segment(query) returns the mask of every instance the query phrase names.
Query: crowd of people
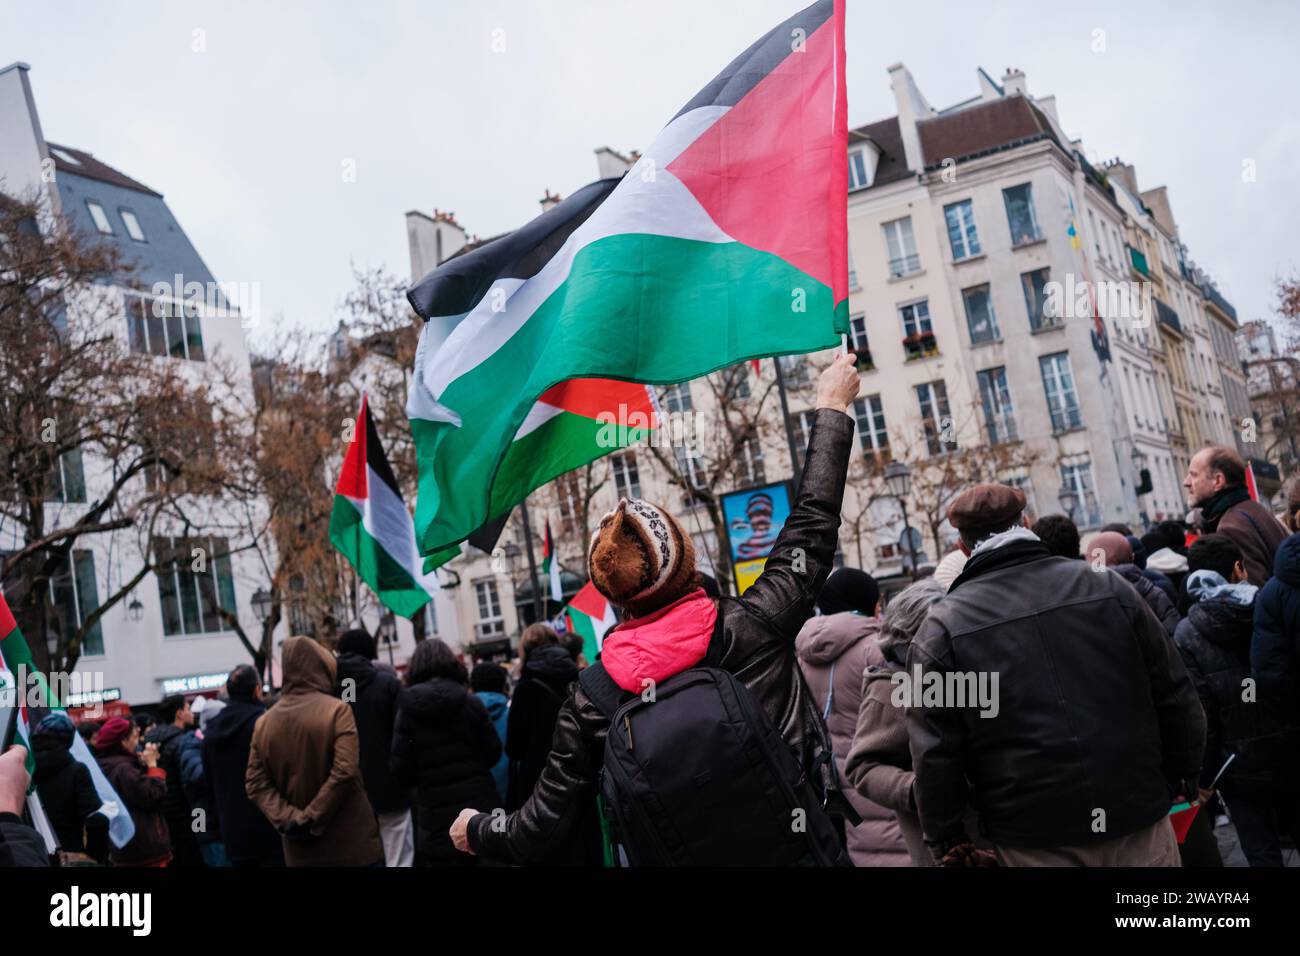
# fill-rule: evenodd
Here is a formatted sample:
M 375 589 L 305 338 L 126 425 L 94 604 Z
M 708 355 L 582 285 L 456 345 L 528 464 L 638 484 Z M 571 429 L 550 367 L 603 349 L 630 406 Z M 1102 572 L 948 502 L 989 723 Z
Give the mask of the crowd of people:
M 254 667 L 235 667 L 221 695 L 197 714 L 181 696 L 165 699 L 154 716 L 81 724 L 52 713 L 32 729 L 36 788 L 65 853 L 112 866 L 786 864 L 881 866 L 1222 866 L 1214 823 L 1227 816 L 1250 866 L 1279 866 L 1300 834 L 1300 537 L 1249 496 L 1243 460 L 1233 450 L 1211 446 L 1194 456 L 1185 482 L 1192 514 L 1141 533 L 1113 524 L 1084 541 L 1069 517 L 1049 514 L 1031 523 L 1023 493 L 1009 485 L 978 484 L 956 495 L 946 513 L 958 546 L 882 605 L 880 584 L 864 570 L 834 567 L 844 483 L 856 438 L 849 413 L 859 380 L 849 356 L 824 371 L 801 481 L 792 510 L 759 578 L 737 599 L 697 570 L 693 541 L 667 510 L 626 498 L 600 522 L 587 555 L 591 582 L 621 613 L 595 661 L 584 660 L 581 640 L 538 623 L 524 629 L 514 663 L 469 662 L 438 638 L 419 642 L 403 676 L 376 661 L 375 640 L 362 629 L 343 633 L 334 652 L 310 637 L 290 637 L 282 647 L 283 685 L 270 702 Z M 88 770 L 69 753 L 80 730 L 136 827 L 129 844 L 114 847 Z M 13 802 L 20 765 L 17 748 L 0 760 L 0 798 Z M 7 806 L 0 804 L 0 825 L 17 861 L 25 858 Z M 1300 528 L 1300 496 L 1291 498 L 1286 523 Z M 1171 810 L 1185 803 L 1192 823 L 1176 829 Z

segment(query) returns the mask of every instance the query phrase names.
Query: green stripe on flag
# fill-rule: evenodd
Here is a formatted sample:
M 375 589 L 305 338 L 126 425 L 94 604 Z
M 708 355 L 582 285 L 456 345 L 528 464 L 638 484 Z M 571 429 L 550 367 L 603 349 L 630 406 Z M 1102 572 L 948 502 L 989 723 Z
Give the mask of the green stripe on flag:
M 431 599 L 430 595 L 412 575 L 372 538 L 363 525 L 362 515 L 351 501 L 343 496 L 335 496 L 330 528 L 330 539 L 336 549 L 348 559 L 358 574 L 380 597 L 384 605 L 397 614 L 409 618 L 418 612 Z

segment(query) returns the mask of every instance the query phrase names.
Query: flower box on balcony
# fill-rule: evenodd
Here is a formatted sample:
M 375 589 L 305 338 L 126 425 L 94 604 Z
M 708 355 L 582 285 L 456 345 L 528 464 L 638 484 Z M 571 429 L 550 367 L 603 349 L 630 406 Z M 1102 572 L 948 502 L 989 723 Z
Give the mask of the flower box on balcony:
M 937 341 L 933 332 L 922 332 L 909 335 L 902 340 L 907 360 L 930 356 L 938 354 Z

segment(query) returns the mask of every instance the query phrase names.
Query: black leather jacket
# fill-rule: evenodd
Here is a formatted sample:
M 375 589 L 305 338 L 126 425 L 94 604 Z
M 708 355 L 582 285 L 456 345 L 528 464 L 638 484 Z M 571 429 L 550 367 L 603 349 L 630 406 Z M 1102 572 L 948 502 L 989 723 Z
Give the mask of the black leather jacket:
M 817 723 L 820 719 L 800 674 L 793 644 L 802 624 L 813 614 L 814 601 L 832 567 L 837 542 L 844 485 L 854 438 L 854 421 L 842 412 L 817 410 L 802 478 L 794 506 L 758 580 L 738 599 L 720 604 L 723 636 L 722 668 L 736 675 L 754 692 L 787 740 L 809 765 L 820 738 Z M 494 821 L 488 813 L 472 817 L 467 831 L 471 849 L 487 857 L 518 864 L 543 860 L 556 842 L 569 839 L 575 823 L 593 810 L 607 722 L 575 682 L 559 712 L 550 755 L 530 798 L 514 813 Z
M 1123 836 L 1151 825 L 1167 814 L 1177 782 L 1197 776 L 1204 751 L 1206 722 L 1197 694 L 1173 642 L 1135 590 L 1118 575 L 1094 570 L 1088 562 L 1054 557 L 1040 541 L 1018 541 L 972 557 L 946 597 L 935 605 L 910 646 L 907 670 L 984 674 L 998 677 L 996 717 L 981 717 L 978 707 L 934 706 L 930 699 L 908 709 L 910 745 L 916 776 L 916 797 L 926 841 L 937 852 L 966 838 L 962 820 L 968 801 L 978 810 L 981 830 L 995 844 L 1024 847 L 1087 846 Z

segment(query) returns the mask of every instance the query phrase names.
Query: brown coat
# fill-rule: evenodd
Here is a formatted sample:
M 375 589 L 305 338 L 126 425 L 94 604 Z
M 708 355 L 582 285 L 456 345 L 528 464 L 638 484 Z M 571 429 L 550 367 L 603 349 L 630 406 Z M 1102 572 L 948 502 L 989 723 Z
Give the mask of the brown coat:
M 1214 531 L 1227 536 L 1243 554 L 1243 565 L 1250 584 L 1261 587 L 1272 577 L 1275 557 L 1280 544 L 1289 534 L 1268 508 L 1253 500 L 1245 500 L 1230 506 L 1219 518 Z
M 336 663 L 330 652 L 309 637 L 292 637 L 285 642 L 281 658 L 285 679 L 281 700 L 256 721 L 245 780 L 247 795 L 280 832 L 287 866 L 361 866 L 384 861 L 377 822 L 365 793 L 360 769 L 358 734 L 350 706 L 331 694 L 336 680 Z M 286 830 L 304 828 L 310 831 L 294 837 L 286 836 Z
M 837 769 L 842 779 L 853 740 L 863 693 L 863 672 L 870 666 L 884 663 L 875 641 L 880 620 L 846 612 L 809 618 L 794 642 L 800 666 L 818 710 L 824 713 L 832 744 Z M 863 820 L 858 826 L 846 828 L 847 849 L 855 866 L 905 866 L 910 864 L 908 850 L 893 810 L 873 802 L 845 781 L 844 793 Z M 831 708 L 825 712 L 829 695 Z

